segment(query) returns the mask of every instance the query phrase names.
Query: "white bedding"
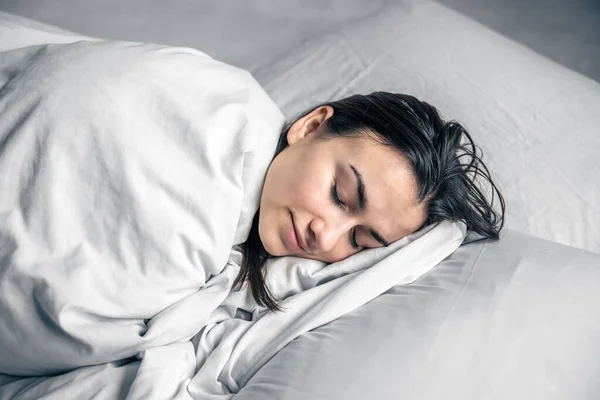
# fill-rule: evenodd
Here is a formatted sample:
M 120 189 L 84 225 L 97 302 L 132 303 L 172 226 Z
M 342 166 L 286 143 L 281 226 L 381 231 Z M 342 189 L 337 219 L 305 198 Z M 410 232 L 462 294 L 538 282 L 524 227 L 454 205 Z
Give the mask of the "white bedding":
M 305 8 L 305 0 L 281 3 L 259 0 L 228 2 L 174 0 L 168 4 L 159 1 L 75 0 L 18 0 L 0 5 L 88 35 L 192 46 L 250 71 L 289 117 L 307 105 L 348 92 L 387 88 L 419 94 L 450 116 L 467 122 L 467 126 L 482 147 L 508 198 L 509 227 L 556 241 L 600 252 L 598 198 L 600 148 L 598 142 L 600 91 L 599 84 L 556 64 L 431 1 L 318 1 Z M 249 380 L 236 399 L 365 399 L 474 399 L 489 398 L 578 400 L 599 398 L 600 320 L 597 312 L 600 302 L 596 283 L 600 277 L 600 259 L 596 255 L 507 230 L 499 242 L 465 245 L 415 284 L 396 286 L 366 305 L 329 324 L 303 334 L 282 349 Z M 100 398 L 125 398 L 136 380 L 138 393 L 147 398 L 182 394 L 182 383 L 193 378 L 189 367 L 195 360 L 194 348 L 179 342 L 154 353 L 124 363 L 85 367 L 51 378 L 16 378 L 0 374 L 1 399 L 21 393 L 24 398 L 82 398 L 98 392 Z M 48 30 L 54 32 L 53 40 L 69 42 L 72 34 L 19 18 L 0 14 L 22 25 L 34 25 L 38 32 L 11 29 L 21 42 L 44 43 Z M 230 370 L 207 387 L 217 387 L 224 382 L 245 383 L 242 371 Z M 4 19 L 0 26 L 0 45 L 7 38 Z M 168 374 L 151 374 L 153 370 L 169 370 Z M 318 276 L 326 280 L 327 267 Z M 147 373 L 139 373 L 142 362 Z
M 283 120 L 281 113 L 247 72 L 216 61 L 195 50 L 122 42 L 80 40 L 69 44 L 33 45 L 0 53 L 0 219 L 0 293 L 0 397 L 25 399 L 86 397 L 142 399 L 183 398 L 230 398 L 279 350 L 299 335 L 335 319 L 375 298 L 396 284 L 410 284 L 454 251 L 466 235 L 463 224 L 443 223 L 407 237 L 386 248 L 367 251 L 325 268 L 325 263 L 283 257 L 270 262 L 268 283 L 287 311 L 276 315 L 257 307 L 247 291 L 228 293 L 238 271 L 241 256 L 236 246 L 245 240 L 259 199 L 263 176 L 271 159 Z

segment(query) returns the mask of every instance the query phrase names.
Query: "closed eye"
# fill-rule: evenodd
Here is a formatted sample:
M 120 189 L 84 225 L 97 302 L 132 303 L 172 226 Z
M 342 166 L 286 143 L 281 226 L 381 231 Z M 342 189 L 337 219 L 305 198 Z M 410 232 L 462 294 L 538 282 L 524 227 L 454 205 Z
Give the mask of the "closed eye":
M 332 187 L 332 197 L 334 201 L 335 204 L 339 207 L 344 209 L 344 211 L 347 207 L 345 203 L 341 200 L 338 194 L 337 187 L 337 183 L 334 182 L 333 186 Z
M 356 229 L 352 229 L 351 233 L 350 234 L 350 243 L 354 250 L 359 250 L 361 249 L 361 246 L 357 243 L 356 238 Z
M 347 207 L 345 203 L 340 199 L 337 189 L 337 183 L 334 182 L 333 186 L 332 187 L 332 197 L 335 204 L 339 207 L 345 210 L 347 209 Z M 351 247 L 356 250 L 360 250 L 361 246 L 357 243 L 356 238 L 356 229 L 352 229 L 349 239 Z

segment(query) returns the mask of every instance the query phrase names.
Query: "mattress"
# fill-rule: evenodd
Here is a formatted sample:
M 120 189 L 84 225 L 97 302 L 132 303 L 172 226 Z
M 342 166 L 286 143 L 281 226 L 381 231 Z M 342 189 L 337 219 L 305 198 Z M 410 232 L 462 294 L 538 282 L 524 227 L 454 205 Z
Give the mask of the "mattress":
M 151 9 L 148 2 L 94 2 L 23 0 L 3 3 L 1 8 L 88 35 L 196 47 L 221 60 L 249 70 L 289 118 L 315 102 L 378 89 L 411 93 L 436 105 L 446 117 L 463 121 L 473 135 L 507 199 L 507 229 L 498 242 L 468 243 L 412 285 L 395 287 L 359 309 L 297 338 L 273 357 L 237 394 L 235 399 L 439 399 L 599 399 L 600 385 L 596 378 L 600 372 L 600 296 L 596 288 L 600 273 L 600 141 L 597 131 L 600 121 L 600 84 L 556 64 L 466 18 L 432 1 L 415 1 L 241 2 L 156 2 Z M 14 36 L 22 43 L 41 39 Z M 35 24 L 37 29 L 57 30 Z

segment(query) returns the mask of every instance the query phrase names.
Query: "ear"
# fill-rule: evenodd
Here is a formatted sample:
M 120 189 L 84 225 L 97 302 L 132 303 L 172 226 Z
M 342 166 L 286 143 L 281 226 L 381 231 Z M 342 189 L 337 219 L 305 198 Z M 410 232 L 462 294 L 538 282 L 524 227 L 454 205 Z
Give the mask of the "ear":
M 287 134 L 287 140 L 289 145 L 293 145 L 300 140 L 316 133 L 322 127 L 326 120 L 332 116 L 334 112 L 333 106 L 320 106 L 305 116 L 297 120 L 290 128 Z

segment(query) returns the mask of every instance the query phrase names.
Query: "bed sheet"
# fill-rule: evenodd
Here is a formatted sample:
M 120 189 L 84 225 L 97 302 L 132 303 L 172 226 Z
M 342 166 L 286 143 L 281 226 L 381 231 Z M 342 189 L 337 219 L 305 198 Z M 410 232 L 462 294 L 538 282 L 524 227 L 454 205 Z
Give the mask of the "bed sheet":
M 339 1 L 286 1 L 256 0 L 243 2 L 225 1 L 218 2 L 177 0 L 169 3 L 137 0 L 127 2 L 59 0 L 50 3 L 39 0 L 4 1 L 2 8 L 93 36 L 155 42 L 196 47 L 219 59 L 250 70 L 289 118 L 310 105 L 333 98 L 381 89 L 411 93 L 437 106 L 445 117 L 462 121 L 481 147 L 508 203 L 507 226 L 521 232 L 600 253 L 600 137 L 597 133 L 600 125 L 600 84 L 557 64 L 463 16 L 435 2 L 414 0 Z

